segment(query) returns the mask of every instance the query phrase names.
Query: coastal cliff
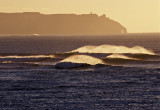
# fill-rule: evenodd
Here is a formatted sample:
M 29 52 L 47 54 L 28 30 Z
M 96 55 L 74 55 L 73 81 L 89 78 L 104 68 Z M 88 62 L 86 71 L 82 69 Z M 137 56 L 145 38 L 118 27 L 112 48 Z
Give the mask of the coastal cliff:
M 72 14 L 43 14 L 35 12 L 26 12 L 22 13 L 0 13 L 0 34 L 116 34 L 127 33 L 127 29 L 119 23 L 115 21 L 110 19 L 104 15 L 100 16 L 99 16 L 96 14 L 84 14 L 80 15 Z

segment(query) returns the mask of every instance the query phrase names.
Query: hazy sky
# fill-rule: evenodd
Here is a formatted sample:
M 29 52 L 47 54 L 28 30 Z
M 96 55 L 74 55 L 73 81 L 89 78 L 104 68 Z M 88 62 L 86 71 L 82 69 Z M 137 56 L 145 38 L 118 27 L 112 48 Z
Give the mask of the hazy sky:
M 106 16 L 110 18 L 119 22 L 128 29 L 128 32 L 160 32 L 160 0 L 0 0 L 0 12 L 22 12 L 31 11 L 45 13 L 49 14 L 52 13 L 74 13 L 79 14 L 88 13 L 92 12 L 100 15 L 102 14 L 106 14 Z

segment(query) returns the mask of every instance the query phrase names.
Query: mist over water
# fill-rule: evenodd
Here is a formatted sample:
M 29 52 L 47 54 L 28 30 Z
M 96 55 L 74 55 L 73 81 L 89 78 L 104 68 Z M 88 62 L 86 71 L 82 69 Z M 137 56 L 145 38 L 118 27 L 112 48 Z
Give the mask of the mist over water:
M 130 47 L 123 46 L 109 45 L 92 46 L 87 45 L 89 46 L 84 46 L 74 50 L 72 52 L 88 53 L 129 53 L 136 54 L 134 53 L 146 54 L 155 55 L 155 53 L 150 50 L 144 48 L 140 46 L 135 46 L 130 48 Z

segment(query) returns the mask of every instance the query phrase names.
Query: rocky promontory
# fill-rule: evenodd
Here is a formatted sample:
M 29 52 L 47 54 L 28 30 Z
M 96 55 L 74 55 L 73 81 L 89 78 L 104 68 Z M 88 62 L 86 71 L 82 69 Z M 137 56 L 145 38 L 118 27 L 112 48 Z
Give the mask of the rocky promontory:
M 0 34 L 116 34 L 127 33 L 127 29 L 119 23 L 113 20 L 112 20 L 105 15 L 99 16 L 96 14 L 84 14 L 80 15 L 72 14 L 43 14 L 36 12 L 25 12 L 23 13 L 0 13 Z

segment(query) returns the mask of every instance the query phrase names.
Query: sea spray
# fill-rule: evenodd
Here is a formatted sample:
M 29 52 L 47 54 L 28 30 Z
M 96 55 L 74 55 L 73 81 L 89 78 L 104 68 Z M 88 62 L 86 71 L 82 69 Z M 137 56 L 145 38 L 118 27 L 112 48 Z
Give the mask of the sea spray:
M 100 64 L 104 64 L 102 60 L 91 56 L 85 55 L 73 55 L 61 61 L 62 62 L 67 62 L 80 63 L 84 63 L 92 65 Z
M 72 51 L 72 52 L 87 53 L 129 53 L 136 54 L 134 53 L 146 54 L 155 55 L 155 53 L 150 50 L 144 48 L 140 46 L 136 46 L 129 48 L 131 47 L 122 46 L 108 45 L 93 46 L 91 46 L 87 45 L 89 46 L 84 46 Z
M 122 54 L 112 54 L 106 57 L 107 58 L 117 58 L 121 59 L 119 58 L 124 59 L 129 59 L 134 60 L 138 60 L 140 59 L 130 57 Z

